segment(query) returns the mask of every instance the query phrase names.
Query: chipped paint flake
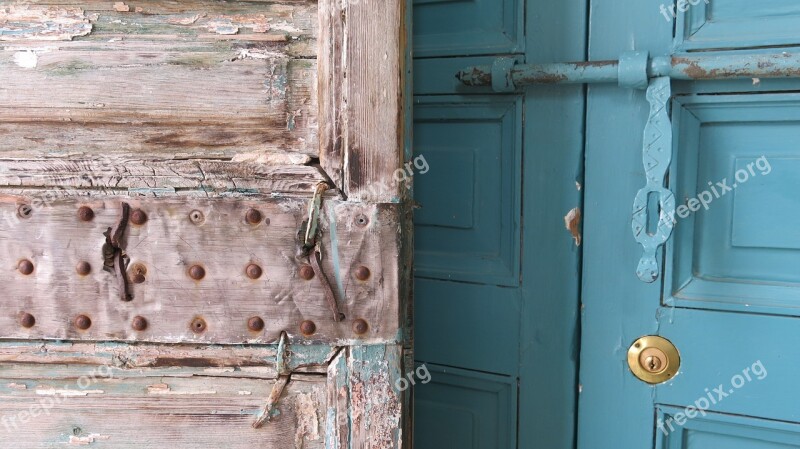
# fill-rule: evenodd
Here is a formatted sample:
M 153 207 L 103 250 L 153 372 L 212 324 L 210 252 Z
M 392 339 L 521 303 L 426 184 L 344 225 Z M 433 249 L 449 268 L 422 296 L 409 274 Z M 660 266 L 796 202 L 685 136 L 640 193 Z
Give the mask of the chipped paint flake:
M 97 441 L 106 441 L 110 439 L 110 435 L 105 435 L 95 433 L 84 436 L 80 436 L 70 435 L 68 443 L 71 445 L 84 446 L 89 445 Z
M 7 384 L 7 387 L 11 389 L 20 390 L 27 390 L 27 386 L 26 384 L 12 383 L 14 382 Z
M 70 7 L 21 5 L 13 5 L 0 8 L 0 41 L 12 41 L 31 40 L 50 41 L 71 40 L 76 37 L 88 35 L 92 30 L 92 25 L 82 8 Z
M 106 392 L 103 390 L 74 390 L 66 389 L 44 388 L 36 388 L 36 395 L 49 396 L 74 397 L 87 396 L 91 394 L 103 394 Z
M 36 68 L 38 64 L 38 56 L 36 52 L 31 50 L 26 50 L 24 51 L 20 51 L 15 53 L 13 57 L 14 63 L 19 67 L 28 69 L 32 68 Z
M 576 246 L 580 246 L 582 237 L 581 234 L 581 212 L 579 208 L 572 208 L 564 218 L 565 225 L 566 229 L 570 232 L 575 242 Z
M 177 391 L 173 391 L 168 384 L 162 383 L 147 386 L 147 393 L 154 395 L 214 395 L 218 392 L 214 390 L 195 390 Z
M 239 33 L 239 27 L 235 25 L 228 19 L 216 19 L 208 22 L 206 25 L 209 31 L 213 33 L 224 35 L 233 35 Z
M 115 11 L 120 12 L 130 12 L 130 6 L 127 5 L 123 2 L 115 2 L 113 8 L 114 6 Z

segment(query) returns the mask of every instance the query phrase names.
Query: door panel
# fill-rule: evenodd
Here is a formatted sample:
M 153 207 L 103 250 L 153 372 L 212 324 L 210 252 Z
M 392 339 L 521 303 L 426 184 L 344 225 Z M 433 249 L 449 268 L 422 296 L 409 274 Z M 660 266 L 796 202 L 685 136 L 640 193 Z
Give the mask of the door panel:
M 678 16 L 676 42 L 678 49 L 686 50 L 763 47 L 768 46 L 780 46 L 800 43 L 796 31 L 800 21 L 800 7 L 795 0 L 767 0 L 755 2 L 746 0 L 700 0 L 684 3 L 685 12 L 676 11 Z M 672 12 L 662 7 L 662 17 L 671 24 Z
M 524 47 L 523 16 L 524 0 L 414 0 L 414 55 L 420 57 L 514 53 L 521 52 Z
M 677 140 L 671 176 L 678 198 L 710 198 L 711 203 L 682 219 L 668 248 L 666 282 L 672 288 L 667 303 L 682 307 L 760 312 L 797 315 L 800 278 L 792 268 L 796 263 L 800 246 L 792 231 L 798 220 L 793 213 L 794 201 L 792 192 L 797 188 L 797 149 L 790 143 L 800 138 L 800 97 L 791 93 L 677 98 L 673 114 Z
M 681 426 L 676 425 L 676 430 L 668 436 L 658 439 L 656 447 L 660 449 L 701 449 L 722 447 L 732 449 L 781 449 L 796 448 L 798 439 L 800 435 L 800 425 L 715 413 L 709 413 L 704 417 L 699 417 L 687 422 Z M 682 411 L 674 407 L 660 407 L 658 417 L 663 420 Z
M 431 377 L 430 383 L 419 386 L 415 397 L 416 407 L 417 431 L 427 436 L 423 447 L 484 449 L 485 448 L 515 448 L 515 423 L 512 418 L 516 415 L 516 387 L 513 377 L 498 376 L 453 368 L 427 364 Z M 457 432 L 442 432 L 442 429 L 458 429 Z
M 519 227 L 520 205 L 519 201 L 522 122 L 522 100 L 512 97 L 475 97 L 461 98 L 437 96 L 418 100 L 415 107 L 415 152 L 425 158 L 431 168 L 429 174 L 420 172 L 415 187 L 415 200 L 422 206 L 415 215 L 417 249 L 416 254 L 416 276 L 422 277 L 511 286 L 519 283 Z

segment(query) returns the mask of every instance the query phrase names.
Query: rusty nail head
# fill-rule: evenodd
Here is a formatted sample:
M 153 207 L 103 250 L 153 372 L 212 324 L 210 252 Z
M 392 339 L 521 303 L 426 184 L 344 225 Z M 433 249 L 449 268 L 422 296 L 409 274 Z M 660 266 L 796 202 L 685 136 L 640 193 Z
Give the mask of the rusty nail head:
M 20 318 L 20 325 L 25 328 L 30 328 L 34 326 L 35 324 L 35 318 L 32 314 L 28 313 L 23 313 Z
M 76 266 L 76 271 L 79 275 L 84 276 L 88 275 L 91 271 L 91 266 L 89 262 L 85 261 L 80 261 Z
M 28 275 L 32 274 L 34 270 L 34 266 L 32 262 L 30 260 L 24 259 L 19 262 L 18 267 L 19 271 L 24 275 Z
M 264 329 L 265 324 L 262 318 L 257 316 L 256 316 L 249 318 L 247 325 L 249 330 L 256 332 L 260 331 Z
M 306 320 L 301 323 L 300 328 L 301 333 L 307 336 L 309 336 L 314 334 L 316 330 L 316 326 L 314 322 L 310 320 Z
M 355 271 L 355 275 L 358 280 L 365 281 L 370 277 L 370 271 L 367 267 L 363 266 L 359 266 Z
M 197 317 L 192 320 L 192 321 L 190 325 L 191 329 L 193 332 L 198 334 L 202 333 L 206 330 L 207 326 L 205 321 L 203 318 Z
M 75 326 L 79 329 L 83 330 L 87 330 L 91 325 L 91 320 L 88 316 L 84 315 L 79 315 L 75 318 L 74 322 Z
M 259 265 L 255 264 L 249 264 L 246 268 L 245 272 L 248 277 L 253 280 L 257 279 L 261 277 L 263 272 L 262 268 Z
M 131 282 L 135 283 L 136 284 L 141 284 L 145 282 L 146 278 L 143 274 L 139 273 L 134 273 L 131 277 Z
M 131 268 L 131 274 L 130 278 L 133 283 L 140 284 L 145 282 L 146 278 L 147 269 L 145 265 L 141 263 L 134 263 Z
M 198 265 L 194 265 L 190 267 L 189 271 L 189 275 L 192 279 L 196 280 L 200 280 L 204 278 L 206 273 L 205 270 L 202 266 Z
M 302 279 L 309 280 L 313 278 L 314 276 L 314 271 L 312 267 L 308 264 L 304 264 L 300 266 L 299 270 L 299 274 Z
M 78 216 L 81 221 L 87 222 L 91 221 L 94 217 L 94 213 L 92 209 L 90 207 L 86 206 L 81 206 L 78 210 Z
M 352 328 L 355 333 L 360 335 L 366 333 L 368 330 L 368 325 L 366 321 L 362 319 L 357 319 L 352 323 Z
M 136 209 L 131 212 L 130 219 L 131 222 L 136 225 L 143 225 L 147 221 L 148 217 L 144 211 L 140 209 Z
M 137 316 L 133 318 L 132 323 L 132 328 L 137 331 L 144 331 L 148 326 L 148 321 L 143 317 L 141 316 Z
M 191 221 L 196 224 L 200 224 L 204 222 L 204 215 L 201 211 L 197 210 L 193 210 L 189 215 Z
M 262 215 L 260 211 L 252 208 L 247 211 L 245 216 L 246 220 L 248 223 L 253 225 L 258 224 L 262 221 Z
M 18 208 L 17 210 L 19 217 L 24 218 L 30 218 L 32 214 L 33 210 L 31 205 L 27 204 L 21 204 Z

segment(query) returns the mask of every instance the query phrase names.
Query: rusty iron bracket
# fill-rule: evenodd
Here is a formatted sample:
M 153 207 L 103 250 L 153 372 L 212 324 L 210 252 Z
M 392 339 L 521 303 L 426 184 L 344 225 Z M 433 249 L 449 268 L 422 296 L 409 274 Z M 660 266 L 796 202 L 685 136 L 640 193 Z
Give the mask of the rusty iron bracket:
M 130 211 L 130 207 L 128 203 L 122 201 L 120 218 L 114 227 L 109 227 L 103 235 L 107 238 L 103 246 L 102 251 L 104 262 L 103 270 L 113 273 L 117 279 L 118 287 L 121 301 L 131 301 L 133 297 L 128 288 L 127 267 L 129 259 L 125 252 L 123 238 L 128 225 Z
M 309 203 L 307 219 L 303 223 L 298 233 L 298 237 L 300 241 L 299 257 L 307 260 L 313 270 L 315 275 L 320 281 L 325 298 L 331 310 L 335 322 L 340 322 L 346 317 L 340 312 L 334 291 L 330 283 L 321 266 L 322 252 L 318 241 L 319 223 L 319 217 L 323 193 L 330 187 L 325 183 L 319 183 L 315 188 L 314 195 Z
M 276 364 L 277 378 L 268 397 L 265 405 L 261 412 L 252 425 L 255 429 L 260 428 L 264 423 L 269 422 L 275 413 L 278 402 L 290 379 L 291 374 L 291 370 L 289 366 L 288 335 L 284 330 L 281 335 L 278 345 L 276 360 Z

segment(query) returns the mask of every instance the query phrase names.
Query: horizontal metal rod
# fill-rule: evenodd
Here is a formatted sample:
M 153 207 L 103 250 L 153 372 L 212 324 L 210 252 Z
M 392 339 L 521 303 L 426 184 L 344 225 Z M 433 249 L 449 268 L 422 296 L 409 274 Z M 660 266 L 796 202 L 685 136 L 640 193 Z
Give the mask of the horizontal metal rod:
M 678 80 L 708 80 L 754 78 L 787 78 L 800 77 L 800 55 L 791 53 L 748 55 L 690 56 L 654 57 L 649 60 L 647 74 L 650 78 L 666 76 Z M 510 75 L 514 85 L 518 87 L 535 84 L 615 83 L 619 80 L 619 61 L 604 61 L 542 64 L 517 64 L 511 70 Z M 456 77 L 464 84 L 471 86 L 492 86 L 492 67 L 487 65 L 469 67 L 459 72 Z

